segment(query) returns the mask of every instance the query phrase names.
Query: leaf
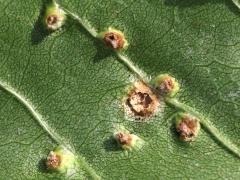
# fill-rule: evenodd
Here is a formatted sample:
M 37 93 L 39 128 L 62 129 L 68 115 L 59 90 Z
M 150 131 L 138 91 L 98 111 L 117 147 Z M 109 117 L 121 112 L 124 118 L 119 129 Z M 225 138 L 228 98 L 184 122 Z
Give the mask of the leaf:
M 0 148 L 1 154 L 0 177 L 4 179 L 27 179 L 66 178 L 61 174 L 47 172 L 44 162 L 49 152 L 59 144 L 72 148 L 81 165 L 80 172 L 81 178 L 92 179 L 96 174 L 104 179 L 236 179 L 240 176 L 239 167 L 239 157 L 234 154 L 216 137 L 209 132 L 205 126 L 195 142 L 188 144 L 180 141 L 173 125 L 173 115 L 179 110 L 175 107 L 167 105 L 162 112 L 158 113 L 147 122 L 139 123 L 130 120 L 126 116 L 122 107 L 122 99 L 126 94 L 125 88 L 139 78 L 125 66 L 124 62 L 100 42 L 90 35 L 77 20 L 69 17 L 66 24 L 61 30 L 51 33 L 45 31 L 41 25 L 41 14 L 45 2 L 37 1 L 19 1 L 1 0 L 0 11 L 1 18 L 0 25 L 0 82 L 1 86 L 0 95 Z M 240 147 L 239 77 L 240 70 L 239 57 L 239 11 L 232 1 L 214 0 L 162 0 L 134 1 L 60 0 L 59 4 L 87 22 L 98 32 L 102 31 L 110 26 L 123 31 L 129 43 L 129 48 L 124 52 L 131 61 L 133 66 L 137 67 L 149 77 L 155 77 L 161 73 L 171 73 L 181 84 L 181 91 L 176 98 L 185 105 L 191 107 L 215 127 L 230 142 Z M 111 138 L 116 126 L 122 126 L 141 137 L 145 142 L 143 147 L 139 150 L 126 153 L 118 148 Z
M 239 8 L 240 7 L 239 0 L 232 0 L 235 5 Z

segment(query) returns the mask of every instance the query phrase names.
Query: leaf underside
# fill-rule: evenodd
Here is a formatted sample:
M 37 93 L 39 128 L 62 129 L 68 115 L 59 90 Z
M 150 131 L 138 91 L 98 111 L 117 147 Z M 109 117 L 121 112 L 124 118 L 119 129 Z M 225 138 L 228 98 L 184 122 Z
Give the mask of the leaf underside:
M 0 84 L 6 84 L 23 97 L 41 115 L 44 122 L 57 134 L 62 138 L 64 143 L 72 147 L 78 156 L 84 157 L 86 161 L 102 179 L 205 179 L 236 179 L 240 176 L 239 165 L 239 159 L 228 151 L 206 131 L 202 129 L 195 143 L 188 144 L 181 142 L 175 132 L 171 116 L 176 113 L 176 109 L 166 106 L 163 112 L 159 112 L 147 122 L 139 123 L 130 120 L 125 115 L 121 103 L 127 86 L 137 79 L 102 43 L 95 40 L 75 21 L 69 19 L 64 27 L 59 31 L 50 34 L 45 32 L 39 23 L 39 17 L 44 2 L 30 0 L 22 1 L 0 0 Z M 240 66 L 239 59 L 240 47 L 239 10 L 231 1 L 223 0 L 143 0 L 139 1 L 115 0 L 110 1 L 84 0 L 60 0 L 59 4 L 87 20 L 99 32 L 111 26 L 124 31 L 129 43 L 129 48 L 125 53 L 134 63 L 150 77 L 155 77 L 161 73 L 169 73 L 175 76 L 181 84 L 181 90 L 177 98 L 182 102 L 196 109 L 237 146 L 240 147 L 240 125 L 239 121 L 240 113 L 240 84 Z M 44 161 L 47 155 L 57 144 L 39 123 L 23 103 L 4 88 L 0 88 L 0 161 L 0 179 L 39 179 L 63 177 L 59 174 L 46 172 Z M 119 150 L 116 144 L 110 139 L 116 125 L 121 125 L 138 135 L 146 142 L 140 150 L 128 153 Z

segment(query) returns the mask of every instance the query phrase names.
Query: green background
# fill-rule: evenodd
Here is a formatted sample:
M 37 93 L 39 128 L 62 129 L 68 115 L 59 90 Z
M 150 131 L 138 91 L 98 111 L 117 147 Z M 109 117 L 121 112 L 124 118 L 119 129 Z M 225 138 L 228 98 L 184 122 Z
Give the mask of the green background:
M 232 154 L 220 144 L 206 131 L 202 129 L 197 141 L 189 145 L 180 141 L 174 129 L 171 116 L 177 111 L 173 108 L 165 107 L 163 112 L 159 112 L 147 122 L 139 123 L 130 120 L 125 116 L 121 103 L 126 87 L 137 79 L 102 43 L 95 40 L 76 22 L 70 19 L 60 31 L 48 34 L 43 30 L 39 23 L 39 16 L 44 2 L 37 0 L 0 0 L 0 81 L 6 83 L 25 98 L 42 116 L 45 122 L 58 134 L 63 138 L 64 142 L 74 148 L 77 154 L 83 157 L 102 179 L 236 179 L 240 177 L 240 169 L 239 158 Z M 181 92 L 177 95 L 180 101 L 193 107 L 200 112 L 236 145 L 240 147 L 240 117 L 240 65 L 239 61 L 240 49 L 240 12 L 230 0 L 141 0 L 137 1 L 123 0 L 60 0 L 59 4 L 87 20 L 98 32 L 110 26 L 123 30 L 129 43 L 129 49 L 125 52 L 132 61 L 150 77 L 154 77 L 161 73 L 170 73 L 178 79 L 181 85 Z M 49 173 L 44 169 L 43 160 L 56 144 L 46 132 L 42 129 L 23 104 L 5 90 L 0 89 L 0 179 L 26 179 L 65 178 L 57 173 Z M 146 142 L 141 150 L 126 153 L 118 149 L 115 143 L 110 138 L 117 125 L 122 125 L 140 137 Z

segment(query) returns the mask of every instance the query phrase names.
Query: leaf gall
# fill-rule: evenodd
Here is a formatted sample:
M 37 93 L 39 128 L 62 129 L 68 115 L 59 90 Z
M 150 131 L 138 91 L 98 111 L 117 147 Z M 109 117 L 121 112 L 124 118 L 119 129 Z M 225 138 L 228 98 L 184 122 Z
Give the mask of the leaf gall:
M 159 98 L 147 84 L 141 81 L 136 81 L 133 86 L 129 91 L 127 96 L 124 100 L 124 104 L 127 114 L 135 118 L 136 119 L 145 119 L 153 115 L 157 110 L 160 104 Z
M 45 13 L 44 20 L 43 22 L 46 28 L 46 29 L 51 30 L 53 31 L 58 29 L 62 27 L 65 22 L 66 18 L 66 14 L 65 13 L 59 6 L 55 1 L 51 1 L 53 2 L 47 4 Z
M 124 129 L 117 131 L 114 135 L 114 137 L 119 145 L 123 150 L 130 150 L 130 151 L 134 149 L 138 149 L 142 147 L 143 143 L 143 140 L 137 136 L 133 134 L 132 134 L 128 131 L 125 129 Z
M 155 88 L 159 91 L 161 95 L 169 97 L 173 97 L 178 93 L 179 89 L 180 89 L 179 84 L 174 77 L 171 76 L 167 74 L 164 74 L 160 75 L 155 79 L 154 84 Z
M 119 50 L 126 49 L 128 45 L 127 39 L 126 41 L 124 34 L 120 31 L 112 28 L 109 28 L 107 31 L 100 33 L 100 38 L 102 38 L 105 44 L 109 47 L 115 50 Z
M 176 116 L 176 129 L 180 136 L 180 137 L 183 141 L 190 142 L 194 140 L 197 136 L 199 132 L 200 128 L 200 123 L 198 119 L 191 115 L 186 113 L 181 113 Z
M 60 146 L 58 147 L 52 151 L 51 150 L 48 156 L 46 161 L 46 165 L 49 170 L 57 171 L 61 173 L 66 173 L 70 171 L 73 172 L 76 167 L 78 163 L 77 164 L 77 159 L 72 152 L 71 152 L 65 148 L 64 148 Z

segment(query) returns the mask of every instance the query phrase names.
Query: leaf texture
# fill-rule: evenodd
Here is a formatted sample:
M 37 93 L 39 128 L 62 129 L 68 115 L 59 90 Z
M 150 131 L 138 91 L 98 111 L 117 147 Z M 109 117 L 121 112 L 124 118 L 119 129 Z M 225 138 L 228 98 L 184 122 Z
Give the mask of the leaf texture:
M 66 24 L 61 30 L 47 34 L 39 23 L 44 2 L 33 0 L 20 1 L 0 0 L 0 85 L 0 152 L 0 179 L 38 179 L 65 178 L 60 174 L 47 172 L 44 164 L 44 160 L 49 152 L 60 143 L 55 140 L 55 135 L 59 136 L 61 143 L 72 148 L 77 156 L 81 157 L 94 172 L 104 179 L 236 179 L 240 176 L 239 165 L 239 158 L 230 152 L 210 134 L 207 130 L 203 128 L 196 142 L 189 144 L 181 142 L 174 129 L 172 116 L 178 111 L 173 107 L 166 106 L 163 111 L 158 113 L 147 122 L 139 123 L 132 121 L 125 115 L 122 105 L 122 99 L 126 94 L 126 88 L 138 79 L 114 54 L 100 42 L 92 37 L 79 23 L 69 17 Z M 236 146 L 240 147 L 240 123 L 239 96 L 240 92 L 239 31 L 239 10 L 231 1 L 223 0 L 146 0 L 135 1 L 119 0 L 89 0 L 73 1 L 61 0 L 59 4 L 88 22 L 98 32 L 102 31 L 110 26 L 122 30 L 125 34 L 129 44 L 129 48 L 125 53 L 139 69 L 146 73 L 148 77 L 155 77 L 161 73 L 170 73 L 178 79 L 181 85 L 181 90 L 177 98 L 182 102 L 194 108 L 213 124 L 222 134 L 230 139 Z M 118 149 L 116 143 L 110 139 L 117 125 L 123 126 L 140 136 L 146 142 L 140 150 L 126 153 Z M 41 116 L 40 122 L 29 109 L 24 101 L 36 112 Z M 80 169 L 85 179 L 94 178 L 84 169 Z M 40 123 L 45 122 L 53 134 L 49 133 Z

